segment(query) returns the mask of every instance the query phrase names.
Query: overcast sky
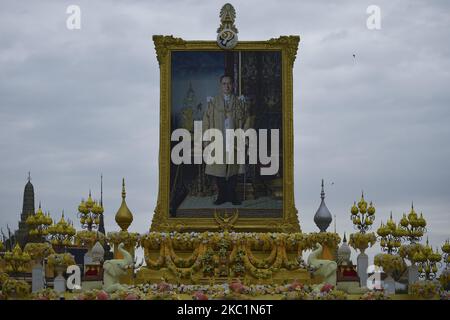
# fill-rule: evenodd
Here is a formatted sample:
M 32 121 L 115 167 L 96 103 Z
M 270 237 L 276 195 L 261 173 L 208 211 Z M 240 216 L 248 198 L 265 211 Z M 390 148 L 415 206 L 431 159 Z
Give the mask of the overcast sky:
M 318 231 L 312 219 L 320 203 L 320 179 L 326 179 L 326 205 L 336 217 L 337 232 L 353 232 L 348 210 L 364 188 L 367 200 L 373 200 L 377 210 L 375 227 L 392 212 L 397 221 L 403 212 L 408 212 L 413 201 L 417 211 L 422 211 L 428 222 L 428 235 L 433 245 L 441 245 L 450 235 L 450 158 L 450 3 L 446 1 L 411 0 L 405 1 L 232 1 L 236 9 L 239 40 L 264 40 L 281 35 L 301 35 L 301 42 L 294 69 L 295 196 L 303 232 Z M 105 222 L 107 231 L 118 230 L 113 218 L 121 202 L 121 177 L 126 178 L 128 206 L 135 215 L 131 230 L 143 233 L 149 229 L 157 195 L 159 132 L 159 69 L 151 37 L 155 34 L 172 35 L 186 39 L 214 40 L 219 22 L 218 14 L 225 1 L 31 1 L 1 0 L 0 6 L 0 225 L 6 231 L 6 223 L 16 229 L 22 206 L 23 190 L 30 169 L 37 205 L 40 200 L 43 208 L 58 218 L 63 210 L 75 221 L 78 202 L 92 189 L 94 198 L 100 197 L 100 173 L 104 175 Z M 370 30 L 366 27 L 367 7 L 372 4 L 381 7 L 381 30 Z M 68 30 L 66 9 L 71 3 L 81 7 L 81 30 Z

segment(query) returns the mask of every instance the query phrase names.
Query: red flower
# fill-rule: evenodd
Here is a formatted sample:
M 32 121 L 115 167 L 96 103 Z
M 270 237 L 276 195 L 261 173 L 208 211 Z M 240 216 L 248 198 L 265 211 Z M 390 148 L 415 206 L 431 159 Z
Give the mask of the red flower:
M 323 292 L 327 293 L 333 290 L 334 288 L 334 286 L 330 284 L 326 283 L 327 284 L 324 284 L 320 291 Z
M 298 290 L 302 290 L 304 286 L 302 283 L 297 280 L 295 280 L 290 284 L 289 289 L 291 291 Z

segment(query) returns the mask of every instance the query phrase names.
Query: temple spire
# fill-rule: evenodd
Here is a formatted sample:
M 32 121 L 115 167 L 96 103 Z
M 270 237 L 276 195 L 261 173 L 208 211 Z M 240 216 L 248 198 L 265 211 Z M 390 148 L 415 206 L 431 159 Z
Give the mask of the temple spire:
M 28 174 L 27 182 L 24 189 L 23 200 L 23 206 L 21 216 L 21 221 L 24 222 L 30 214 L 34 214 L 35 210 L 35 203 L 34 188 L 31 182 L 31 174 L 29 171 Z
M 103 206 L 103 176 L 101 173 L 101 187 L 100 185 L 101 189 L 101 192 L 100 205 Z
M 33 184 L 31 182 L 31 171 L 28 172 L 27 182 L 24 188 L 23 198 L 22 211 L 20 215 L 19 228 L 15 231 L 15 235 L 16 241 L 22 246 L 24 246 L 28 240 L 28 236 L 29 230 L 26 221 L 29 215 L 33 215 L 35 212 L 35 197 Z
M 106 235 L 106 233 L 104 225 L 104 216 L 102 213 L 100 216 L 100 219 L 98 231 Z M 101 192 L 100 205 L 103 209 L 103 176 L 101 173 L 100 186 Z M 106 247 L 105 245 L 105 250 L 110 250 Z

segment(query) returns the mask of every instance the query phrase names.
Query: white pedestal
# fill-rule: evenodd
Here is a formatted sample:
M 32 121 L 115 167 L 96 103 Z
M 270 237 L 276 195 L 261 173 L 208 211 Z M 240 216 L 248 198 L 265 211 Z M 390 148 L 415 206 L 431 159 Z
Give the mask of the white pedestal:
M 395 294 L 395 281 L 389 274 L 385 279 L 383 285 L 384 291 L 388 294 Z
M 419 277 L 418 267 L 414 264 L 414 265 L 409 266 L 408 271 L 408 285 L 411 285 L 418 281 Z
M 33 293 L 41 290 L 44 289 L 44 270 L 42 265 L 41 264 L 37 264 L 33 266 L 32 271 L 32 291 Z
M 360 286 L 363 287 L 367 287 L 367 282 L 368 276 L 367 272 L 368 266 L 368 255 L 362 252 L 357 257 L 357 272 L 360 279 Z
M 58 293 L 64 293 L 66 290 L 66 282 L 65 278 L 61 275 L 58 275 L 58 276 L 54 278 L 54 290 Z

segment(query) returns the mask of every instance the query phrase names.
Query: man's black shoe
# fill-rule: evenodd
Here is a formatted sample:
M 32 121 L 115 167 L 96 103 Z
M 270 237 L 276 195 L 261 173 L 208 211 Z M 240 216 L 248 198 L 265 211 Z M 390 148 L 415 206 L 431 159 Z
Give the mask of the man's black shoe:
M 228 201 L 225 199 L 218 198 L 218 199 L 214 201 L 214 205 L 220 205 Z
M 233 205 L 241 205 L 242 203 L 240 200 L 236 199 L 235 198 L 232 202 Z

